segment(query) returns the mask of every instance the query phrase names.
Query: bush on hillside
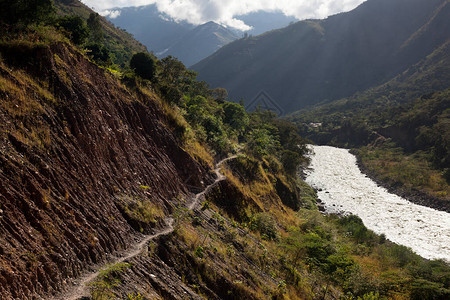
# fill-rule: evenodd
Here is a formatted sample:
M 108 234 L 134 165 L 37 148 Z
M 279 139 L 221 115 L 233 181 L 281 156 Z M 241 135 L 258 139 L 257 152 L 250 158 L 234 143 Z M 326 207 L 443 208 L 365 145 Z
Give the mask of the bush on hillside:
M 86 48 L 89 52 L 89 54 L 90 58 L 100 65 L 107 66 L 111 64 L 111 55 L 109 50 L 103 45 L 97 43 L 93 43 L 86 46 Z
M 79 16 L 74 15 L 72 16 L 66 16 L 58 19 L 57 23 L 59 27 L 65 30 L 68 34 L 70 39 L 74 44 L 79 45 L 83 44 L 86 40 L 89 35 L 89 30 L 87 26 L 85 21 Z
M 156 64 L 155 59 L 148 53 L 141 52 L 133 55 L 130 62 L 130 67 L 134 70 L 136 74 L 144 79 L 146 79 L 151 81 L 155 78 Z

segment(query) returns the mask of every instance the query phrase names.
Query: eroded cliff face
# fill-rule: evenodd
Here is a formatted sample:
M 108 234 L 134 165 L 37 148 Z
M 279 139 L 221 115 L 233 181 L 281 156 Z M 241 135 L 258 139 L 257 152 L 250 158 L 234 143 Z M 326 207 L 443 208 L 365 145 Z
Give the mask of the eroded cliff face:
M 50 295 L 60 290 L 71 278 L 79 276 L 90 265 L 104 261 L 109 254 L 128 247 L 143 232 L 150 232 L 162 226 L 164 217 L 172 213 L 175 207 L 190 197 L 187 186 L 201 188 L 211 179 L 206 169 L 183 150 L 167 126 L 168 122 L 155 95 L 143 96 L 138 100 L 111 75 L 86 59 L 83 55 L 63 43 L 57 43 L 50 46 L 0 46 L 0 77 L 0 294 L 3 299 L 30 299 L 40 295 Z M 143 223 L 139 220 L 139 208 L 143 204 L 153 212 Z

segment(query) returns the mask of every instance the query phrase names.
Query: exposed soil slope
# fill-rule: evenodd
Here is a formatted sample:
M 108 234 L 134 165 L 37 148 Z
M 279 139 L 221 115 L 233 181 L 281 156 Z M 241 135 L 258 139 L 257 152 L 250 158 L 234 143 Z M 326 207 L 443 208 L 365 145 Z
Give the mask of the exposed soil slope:
M 0 63 L 0 259 L 0 293 L 3 299 L 25 299 L 58 291 L 69 278 L 77 277 L 84 272 L 87 266 L 104 261 L 108 255 L 133 245 L 139 230 L 150 233 L 156 228 L 161 227 L 164 219 L 189 193 L 185 184 L 202 189 L 210 175 L 180 147 L 170 130 L 156 98 L 142 96 L 139 101 L 114 78 L 62 42 L 49 46 L 1 45 L 0 54 L 10 64 Z M 138 201 L 155 208 L 152 225 L 146 227 L 132 220 L 130 212 Z

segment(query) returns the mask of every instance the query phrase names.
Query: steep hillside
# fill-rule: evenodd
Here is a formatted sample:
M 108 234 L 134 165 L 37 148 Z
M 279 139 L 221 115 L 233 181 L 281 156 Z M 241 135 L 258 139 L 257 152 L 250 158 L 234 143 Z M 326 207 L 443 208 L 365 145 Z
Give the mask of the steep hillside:
M 421 1 L 417 0 L 410 0 L 381 1 L 369 0 L 350 12 L 330 17 L 324 20 L 311 20 L 299 22 L 282 29 L 255 37 L 239 40 L 223 48 L 213 55 L 192 67 L 199 72 L 199 77 L 214 86 L 220 86 L 228 89 L 232 98 L 238 99 L 243 97 L 250 102 L 261 90 L 265 90 L 282 108 L 287 113 L 323 101 L 328 101 L 345 97 L 387 81 L 421 59 L 449 39 L 449 2 L 444 0 Z
M 100 18 L 101 25 L 105 44 L 113 55 L 111 61 L 121 67 L 127 66 L 133 54 L 137 52 L 147 51 L 145 46 L 140 42 L 134 39 L 133 36 L 125 31 L 115 27 L 111 22 L 109 22 L 104 18 Z M 94 12 L 78 0 L 54 0 L 58 15 L 64 16 L 73 15 L 81 16 L 85 20 L 89 19 L 90 14 L 94 13 Z
M 187 185 L 201 187 L 208 177 L 205 170 L 178 145 L 168 125 L 160 106 L 153 98 L 144 96 L 140 101 L 121 86 L 117 80 L 90 62 L 81 54 L 61 43 L 44 46 L 31 46 L 24 41 L 0 46 L 2 61 L 0 68 L 1 118 L 0 229 L 0 249 L 1 259 L 0 294 L 7 299 L 23 299 L 31 295 L 48 293 L 60 290 L 66 280 L 80 275 L 88 265 L 103 261 L 111 253 L 128 247 L 137 236 L 137 231 L 149 232 L 164 223 L 164 216 L 170 214 L 188 192 Z M 146 224 L 134 221 L 127 213 L 136 201 L 152 208 L 151 222 Z
M 288 119 L 301 123 L 305 123 L 341 121 L 342 119 L 356 115 L 361 115 L 370 116 L 374 118 L 373 122 L 378 122 L 381 127 L 383 122 L 390 122 L 390 117 L 382 117 L 373 113 L 376 110 L 378 114 L 384 110 L 388 110 L 400 105 L 409 105 L 415 100 L 423 95 L 448 89 L 450 86 L 450 41 L 448 41 L 418 63 L 410 67 L 403 72 L 387 82 L 381 85 L 342 99 L 333 102 L 315 106 L 310 108 L 301 110 L 290 115 Z
M 257 35 L 273 30 L 279 29 L 287 26 L 290 24 L 299 21 L 295 17 L 287 16 L 283 13 L 279 11 L 269 11 L 271 12 L 263 11 L 258 11 L 243 15 L 239 15 L 234 18 L 241 20 L 246 24 L 253 28 L 245 32 L 250 35 Z

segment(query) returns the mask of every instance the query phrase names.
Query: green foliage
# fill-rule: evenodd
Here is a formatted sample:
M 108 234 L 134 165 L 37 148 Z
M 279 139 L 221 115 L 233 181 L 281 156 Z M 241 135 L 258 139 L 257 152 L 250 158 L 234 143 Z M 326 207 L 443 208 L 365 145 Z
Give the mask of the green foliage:
M 136 294 L 136 295 L 133 293 L 127 295 L 127 300 L 144 300 L 144 296 L 139 293 Z
M 221 117 L 222 112 L 220 108 L 216 103 L 209 100 L 203 96 L 199 95 L 193 97 L 185 96 L 185 101 L 186 119 L 196 130 L 198 136 L 210 145 L 217 153 L 222 154 L 228 152 L 230 149 L 230 144 Z
M 425 300 L 440 299 L 444 299 L 450 296 L 450 289 L 444 288 L 442 283 L 432 282 L 428 280 L 420 278 L 416 278 L 411 283 L 411 299 L 416 300 Z
M 421 258 L 416 254 L 409 248 L 405 246 L 401 245 L 393 244 L 391 245 L 386 245 L 382 248 L 385 252 L 386 256 L 390 258 L 392 264 L 398 267 L 404 267 L 410 264 L 414 264 L 418 262 Z
M 11 25 L 27 25 L 35 23 L 41 23 L 50 21 L 55 13 L 55 9 L 52 0 L 0 0 L 0 24 L 5 23 Z
M 154 78 L 156 70 L 156 65 L 155 58 L 151 55 L 148 53 L 141 52 L 133 55 L 130 62 L 130 67 L 134 70 L 136 74 L 144 79 L 146 79 L 152 81 Z
M 97 13 L 91 12 L 87 21 L 87 25 L 89 29 L 90 33 L 90 35 L 89 40 L 93 43 L 99 43 L 103 42 L 104 38 L 103 30 L 99 14 Z
M 131 266 L 129 263 L 117 263 L 119 264 L 110 265 L 100 271 L 100 273 L 95 282 L 90 283 L 91 289 L 91 295 L 94 300 L 104 300 L 111 299 L 117 297 L 113 290 L 115 287 L 119 286 L 121 282 L 119 278 L 120 273 Z
M 249 224 L 251 229 L 260 232 L 264 240 L 265 239 L 270 240 L 274 240 L 278 239 L 278 231 L 277 226 L 275 221 L 271 215 L 266 213 L 259 213 L 255 215 L 254 215 L 251 220 Z
M 354 215 L 350 215 L 342 217 L 338 220 L 338 224 L 344 229 L 344 232 L 348 233 L 352 237 L 359 243 L 365 243 L 371 245 L 379 241 L 378 237 L 371 231 L 367 229 L 364 225 L 362 221 L 358 216 Z
M 228 125 L 239 134 L 242 134 L 246 129 L 249 124 L 249 118 L 243 106 L 239 104 L 230 102 L 225 102 L 222 106 L 224 113 L 224 117 L 223 122 Z
M 395 144 L 386 142 L 375 147 L 362 147 L 356 152 L 362 163 L 372 174 L 376 174 L 378 178 L 384 182 L 389 186 L 397 186 L 407 190 L 412 188 L 424 191 L 436 198 L 446 199 L 450 193 L 449 186 L 444 176 L 444 172 L 434 169 L 430 159 L 431 154 L 424 151 L 418 151 L 412 154 L 408 154 Z
M 108 48 L 101 44 L 95 43 L 91 43 L 93 44 L 89 44 L 84 48 L 89 51 L 88 53 L 89 57 L 93 60 L 98 64 L 102 66 L 107 66 L 111 65 L 112 61 L 111 60 L 111 54 Z
M 195 251 L 195 256 L 199 258 L 203 258 L 204 256 L 204 248 L 202 246 L 198 246 Z
M 271 153 L 275 152 L 278 147 L 279 143 L 275 137 L 270 134 L 269 130 L 265 129 L 253 129 L 247 136 L 247 151 L 253 155 L 256 158 L 260 159 L 265 156 Z
M 286 172 L 291 175 L 296 175 L 297 171 L 298 171 L 298 167 L 302 161 L 302 156 L 296 152 L 295 152 L 288 150 L 283 150 L 281 153 L 281 159 L 280 159 Z
M 76 15 L 67 16 L 57 19 L 57 23 L 60 28 L 64 29 L 69 36 L 70 40 L 77 45 L 80 45 L 84 43 L 89 35 L 89 30 L 85 21 L 81 17 Z

